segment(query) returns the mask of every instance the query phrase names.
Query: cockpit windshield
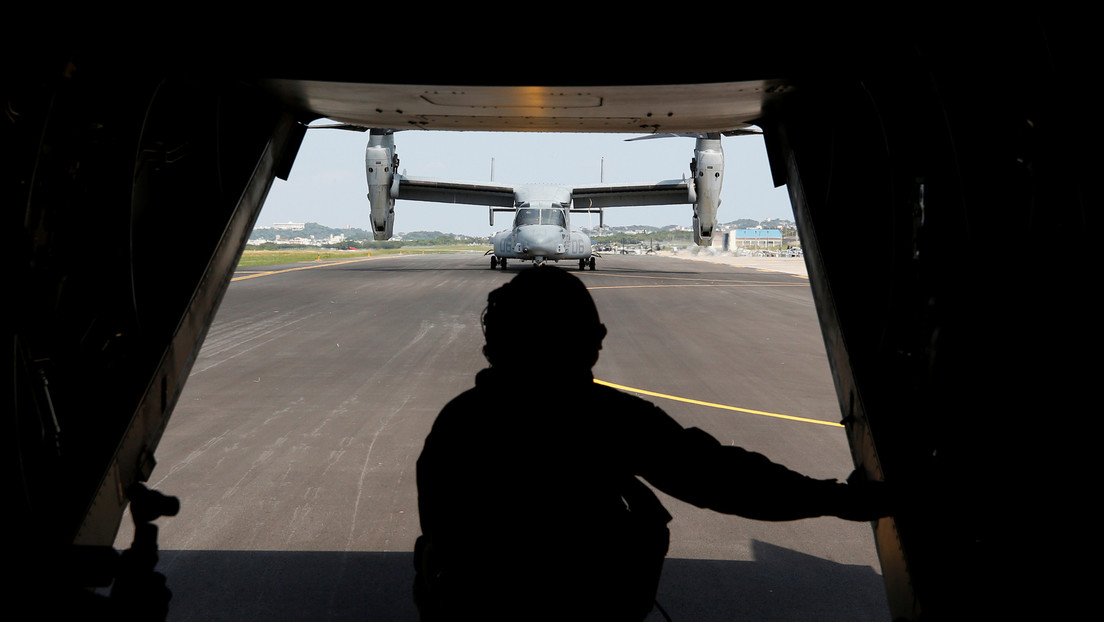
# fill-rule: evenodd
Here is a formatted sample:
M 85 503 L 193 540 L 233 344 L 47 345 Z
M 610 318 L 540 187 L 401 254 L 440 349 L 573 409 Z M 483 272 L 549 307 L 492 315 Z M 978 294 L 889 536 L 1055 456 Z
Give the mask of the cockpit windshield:
M 553 225 L 561 227 L 566 227 L 566 218 L 563 210 L 558 208 L 520 208 L 517 212 L 514 225 L 518 226 L 542 224 L 547 225 Z

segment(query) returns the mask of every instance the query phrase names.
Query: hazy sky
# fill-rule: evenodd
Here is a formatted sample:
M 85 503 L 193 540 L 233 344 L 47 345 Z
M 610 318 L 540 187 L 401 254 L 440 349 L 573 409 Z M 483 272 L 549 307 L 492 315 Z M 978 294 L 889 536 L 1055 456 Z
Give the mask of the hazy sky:
M 410 175 L 472 181 L 490 180 L 493 160 L 494 181 L 506 183 L 600 183 L 604 166 L 606 183 L 661 181 L 688 176 L 694 138 L 667 138 L 625 142 L 630 134 L 591 134 L 415 131 L 398 132 L 395 136 L 401 170 Z M 367 133 L 320 129 L 308 130 L 288 180 L 275 180 L 256 225 L 265 228 L 277 222 L 316 222 L 325 226 L 369 228 L 364 161 Z M 725 172 L 719 223 L 744 218 L 794 218 L 785 187 L 773 188 L 762 138 L 758 136 L 724 138 Z M 441 204 L 397 200 L 394 228 L 395 233 L 424 230 L 483 236 L 505 229 L 510 223 L 509 214 L 497 213 L 494 227 L 489 224 L 486 206 Z M 607 208 L 605 215 L 606 225 L 692 225 L 692 207 L 689 206 Z M 573 227 L 598 225 L 598 215 L 576 214 L 571 218 Z

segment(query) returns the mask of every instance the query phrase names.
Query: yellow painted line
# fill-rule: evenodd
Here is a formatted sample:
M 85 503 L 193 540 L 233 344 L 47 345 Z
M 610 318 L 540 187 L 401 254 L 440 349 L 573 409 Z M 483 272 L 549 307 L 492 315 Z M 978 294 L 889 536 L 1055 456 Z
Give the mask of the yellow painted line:
M 689 261 L 697 261 L 701 263 L 708 263 L 713 265 L 726 266 L 732 268 L 744 269 L 753 271 L 773 273 L 774 274 L 784 274 L 798 278 L 805 279 L 809 278 L 807 274 L 802 274 L 790 272 L 785 270 L 742 264 L 735 264 L 726 262 L 700 259 L 692 259 Z
M 692 281 L 697 283 L 690 285 L 662 285 L 658 284 L 644 285 L 588 286 L 588 289 L 601 289 L 643 287 L 670 287 L 674 286 L 703 287 L 800 287 L 805 285 L 798 283 L 781 283 L 774 281 L 732 281 L 731 277 L 723 276 L 718 278 L 711 276 L 681 277 L 650 275 L 628 274 L 613 272 L 594 272 L 587 275 L 592 276 L 631 279 L 641 279 L 665 281 Z M 781 274 L 777 272 L 766 270 L 760 270 L 764 272 L 769 272 L 773 274 Z M 730 267 L 735 267 L 728 264 L 718 263 Z
M 279 270 L 267 271 L 249 274 L 232 278 L 231 282 L 298 271 L 348 264 L 397 256 L 398 255 L 384 255 L 377 257 L 363 257 L 354 259 L 314 264 Z
M 842 424 L 769 412 L 759 411 L 685 398 L 634 388 L 594 379 L 595 383 L 624 391 L 687 403 L 715 408 L 795 421 L 843 428 Z
M 740 282 L 744 281 L 733 281 L 731 276 L 722 276 L 718 277 L 708 276 L 664 276 L 652 274 L 643 275 L 641 274 L 630 274 L 614 272 L 606 272 L 599 271 L 585 273 L 589 276 L 632 279 L 666 280 L 683 281 L 704 281 L 725 283 Z
M 732 283 L 722 282 L 720 283 L 678 284 L 625 285 L 587 286 L 587 290 L 610 289 L 635 288 L 660 288 L 683 287 L 754 287 L 758 288 L 771 287 L 807 287 L 806 285 L 798 283 L 759 283 L 755 282 L 745 283 Z

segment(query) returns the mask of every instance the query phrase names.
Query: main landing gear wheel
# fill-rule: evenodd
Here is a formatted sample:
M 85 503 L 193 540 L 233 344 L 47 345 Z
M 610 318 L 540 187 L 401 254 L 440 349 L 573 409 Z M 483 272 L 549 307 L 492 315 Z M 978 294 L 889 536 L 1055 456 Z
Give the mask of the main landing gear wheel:
M 585 269 L 587 264 L 587 260 L 581 258 L 579 261 L 579 270 L 583 270 Z
M 589 268 L 591 271 L 595 270 L 596 262 L 595 258 L 591 257 L 589 260 Z
M 492 270 L 496 268 L 498 263 L 498 258 L 492 255 L 490 261 L 490 266 Z

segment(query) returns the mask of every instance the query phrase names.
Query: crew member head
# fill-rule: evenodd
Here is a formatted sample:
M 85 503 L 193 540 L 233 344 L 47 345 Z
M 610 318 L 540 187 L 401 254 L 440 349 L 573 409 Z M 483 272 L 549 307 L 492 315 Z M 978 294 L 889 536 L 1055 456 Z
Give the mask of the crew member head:
M 588 370 L 595 364 L 606 330 L 600 319 L 594 302 L 583 283 L 568 271 L 549 266 L 539 266 L 523 270 L 510 281 L 488 295 L 488 304 L 481 317 L 486 341 L 483 352 L 492 367 L 512 367 L 572 371 Z

